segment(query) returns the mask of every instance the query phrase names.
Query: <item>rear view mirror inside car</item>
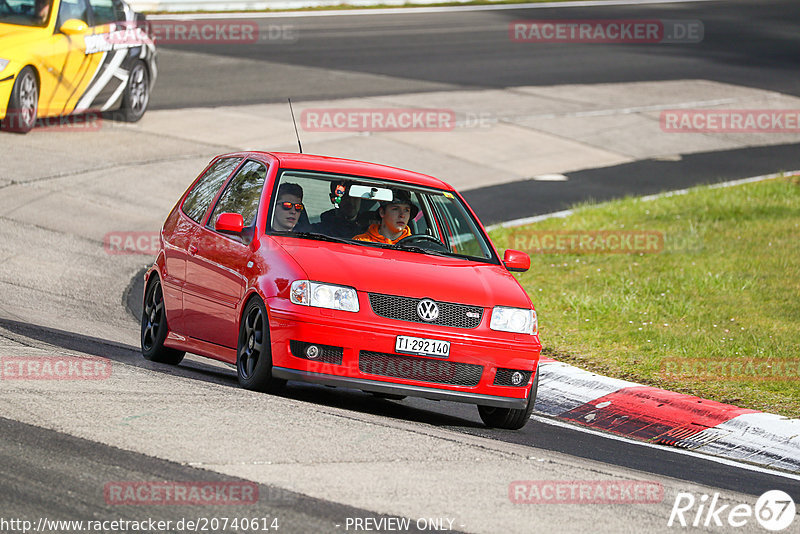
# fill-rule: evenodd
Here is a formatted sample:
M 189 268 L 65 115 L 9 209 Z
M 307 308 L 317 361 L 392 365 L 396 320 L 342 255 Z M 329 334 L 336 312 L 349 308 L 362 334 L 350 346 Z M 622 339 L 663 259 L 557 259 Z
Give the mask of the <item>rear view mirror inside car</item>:
M 393 192 L 389 189 L 363 185 L 354 184 L 350 188 L 349 196 L 354 197 L 383 201 L 393 201 Z

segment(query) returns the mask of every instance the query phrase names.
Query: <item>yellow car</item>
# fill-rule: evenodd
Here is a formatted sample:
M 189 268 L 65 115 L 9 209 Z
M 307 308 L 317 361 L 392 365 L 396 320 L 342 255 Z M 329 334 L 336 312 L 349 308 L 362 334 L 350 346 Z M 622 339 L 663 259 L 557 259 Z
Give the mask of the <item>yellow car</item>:
M 76 113 L 116 111 L 116 116 L 130 122 L 138 121 L 146 111 L 151 91 L 157 75 L 155 46 L 148 34 L 146 19 L 121 0 L 0 0 L 0 124 L 4 130 L 26 133 L 35 126 L 37 118 L 64 116 Z

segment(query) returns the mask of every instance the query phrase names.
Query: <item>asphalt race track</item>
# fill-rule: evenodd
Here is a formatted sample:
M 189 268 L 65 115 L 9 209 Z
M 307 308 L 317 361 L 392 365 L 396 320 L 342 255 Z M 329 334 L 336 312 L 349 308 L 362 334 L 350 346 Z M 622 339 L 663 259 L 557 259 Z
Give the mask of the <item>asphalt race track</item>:
M 151 105 L 156 109 L 233 105 L 362 97 L 429 91 L 468 90 L 530 86 L 658 81 L 700 78 L 800 97 L 800 79 L 797 72 L 800 37 L 794 29 L 800 22 L 800 14 L 791 0 L 772 2 L 706 2 L 658 5 L 431 13 L 413 14 L 302 17 L 282 16 L 252 19 L 259 25 L 259 34 L 273 37 L 255 44 L 200 43 L 162 46 L 159 59 L 163 71 Z M 539 183 L 533 195 L 524 183 L 476 188 L 465 195 L 486 225 L 558 210 L 585 199 L 604 200 L 632 194 L 643 194 L 800 168 L 800 145 L 777 143 L 768 146 L 692 154 L 679 161 L 645 160 L 570 174 L 570 187 L 566 190 L 557 184 Z M 702 43 L 673 44 L 656 47 L 643 44 L 515 43 L 508 38 L 508 25 L 517 19 L 656 19 L 701 20 L 705 31 Z M 489 200 L 499 196 L 510 202 L 499 207 Z
M 0 381 L 0 533 L 22 532 L 4 519 L 171 521 L 171 526 L 153 532 L 194 532 L 184 522 L 246 517 L 279 522 L 281 532 L 670 532 L 687 530 L 667 523 L 678 494 L 719 495 L 720 505 L 752 504 L 766 490 L 783 489 L 800 505 L 800 477 L 591 432 L 536 415 L 521 432 L 486 430 L 474 406 L 412 399 L 388 401 L 363 393 L 295 383 L 278 396 L 239 390 L 234 368 L 189 355 L 177 368 L 145 361 L 138 350 L 141 274 L 153 257 L 110 253 L 105 238 L 113 230 L 153 234 L 194 175 L 216 154 L 246 148 L 293 150 L 283 103 L 288 96 L 303 106 L 441 105 L 451 99 L 453 109 L 477 109 L 490 101 L 493 117 L 513 115 L 524 98 L 539 98 L 514 125 L 499 120 L 481 131 L 458 131 L 448 137 L 323 134 L 301 130 L 305 144 L 322 152 L 375 160 L 436 173 L 461 188 L 486 225 L 555 211 L 584 200 L 656 193 L 694 185 L 800 169 L 800 138 L 795 134 L 729 135 L 696 143 L 641 134 L 686 90 L 686 104 L 727 98 L 737 106 L 799 108 L 800 14 L 796 2 L 751 0 L 623 6 L 261 17 L 253 19 L 268 38 L 257 44 L 165 44 L 159 48 L 159 78 L 147 116 L 134 126 L 105 122 L 98 131 L 34 131 L 25 136 L 0 134 L 0 356 L 77 356 L 109 359 L 109 375 L 98 381 Z M 536 44 L 510 42 L 507 26 L 517 19 L 691 19 L 704 24 L 703 42 L 680 44 Z M 509 486 L 517 480 L 625 480 L 659 484 L 664 496 L 648 504 L 516 505 Z M 259 497 L 245 504 L 122 504 L 109 497 L 109 486 L 153 482 L 245 487 Z M 506 167 L 477 164 L 468 152 L 520 139 L 536 150 L 531 132 L 514 129 L 530 120 L 549 134 L 541 168 L 526 169 L 539 155 Z M 606 125 L 580 121 L 612 116 L 636 131 L 617 130 L 625 147 L 598 142 Z M 692 532 L 764 532 L 754 520 L 743 527 L 701 525 Z M 583 91 L 597 89 L 605 99 L 598 114 Z M 563 181 L 537 181 L 543 172 L 563 173 Z M 565 111 L 549 117 L 547 109 L 560 101 Z M 77 532 L 73 524 L 39 532 Z M 410 518 L 409 528 L 396 528 L 401 518 Z M 217 526 L 209 532 L 237 532 Z
M 702 78 L 800 96 L 800 82 L 796 73 L 800 36 L 796 31 L 800 16 L 793 1 L 702 2 L 682 4 L 431 13 L 378 16 L 286 17 L 253 19 L 267 36 L 270 28 L 291 26 L 290 40 L 273 39 L 257 43 L 164 45 L 158 58 L 164 70 L 152 102 L 155 109 L 285 101 L 288 96 L 297 101 L 411 92 L 441 88 L 475 89 L 537 85 L 585 84 Z M 650 19 L 654 18 L 702 21 L 705 31 L 703 42 L 654 47 L 644 44 L 601 44 L 513 43 L 508 37 L 508 23 L 519 19 Z M 207 55 L 225 59 L 209 69 Z M 342 80 L 315 70 L 346 73 Z M 170 51 L 182 51 L 196 54 L 175 56 Z M 264 83 L 239 83 L 240 77 L 250 82 L 260 80 Z

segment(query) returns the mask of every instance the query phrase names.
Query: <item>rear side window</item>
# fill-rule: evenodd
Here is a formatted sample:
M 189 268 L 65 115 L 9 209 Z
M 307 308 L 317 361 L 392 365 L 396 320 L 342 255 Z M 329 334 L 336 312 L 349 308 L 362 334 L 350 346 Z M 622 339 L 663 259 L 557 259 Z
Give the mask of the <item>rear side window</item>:
M 219 200 L 208 223 L 213 229 L 217 218 L 221 213 L 240 213 L 244 220 L 244 227 L 251 227 L 255 222 L 261 195 L 267 172 L 266 168 L 263 164 L 253 161 L 247 161 L 236 175 L 229 183 Z
M 191 190 L 183 204 L 182 211 L 190 218 L 196 222 L 200 222 L 220 188 L 227 178 L 241 161 L 241 158 L 223 158 L 210 167 Z

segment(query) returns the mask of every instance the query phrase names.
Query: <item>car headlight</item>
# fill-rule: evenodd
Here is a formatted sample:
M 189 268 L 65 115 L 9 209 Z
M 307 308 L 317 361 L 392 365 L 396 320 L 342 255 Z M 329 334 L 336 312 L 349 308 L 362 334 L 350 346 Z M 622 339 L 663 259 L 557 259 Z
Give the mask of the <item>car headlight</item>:
M 319 307 L 354 312 L 359 312 L 359 306 L 357 294 L 354 288 L 305 280 L 298 280 L 291 283 L 290 299 L 292 303 L 308 306 Z
M 493 330 L 526 334 L 534 334 L 537 330 L 537 321 L 535 311 L 531 309 L 512 308 L 508 307 L 497 306 L 492 309 L 490 324 L 490 328 Z
M 8 64 L 9 64 L 10 60 L 0 58 L 0 72 L 2 72 Z

